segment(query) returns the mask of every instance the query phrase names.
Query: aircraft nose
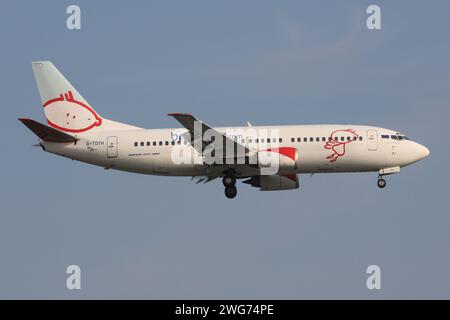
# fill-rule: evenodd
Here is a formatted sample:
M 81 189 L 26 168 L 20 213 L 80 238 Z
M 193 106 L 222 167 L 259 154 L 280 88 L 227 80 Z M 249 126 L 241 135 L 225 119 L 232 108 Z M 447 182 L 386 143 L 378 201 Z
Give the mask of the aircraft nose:
M 419 160 L 423 159 L 429 156 L 430 154 L 430 150 L 424 146 L 420 144 L 417 144 L 417 152 Z

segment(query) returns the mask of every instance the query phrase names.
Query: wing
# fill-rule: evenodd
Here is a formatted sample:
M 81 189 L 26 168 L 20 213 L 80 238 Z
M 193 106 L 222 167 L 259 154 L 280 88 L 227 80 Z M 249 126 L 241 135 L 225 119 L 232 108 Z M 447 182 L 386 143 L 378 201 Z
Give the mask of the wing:
M 191 179 L 191 181 L 195 181 L 195 184 L 203 183 L 205 184 L 218 178 L 217 176 L 192 176 Z
M 235 140 L 219 132 L 190 114 L 180 113 L 170 113 L 168 115 L 173 117 L 183 126 L 189 131 L 191 144 L 201 155 L 206 147 L 213 147 L 216 153 L 220 152 L 227 158 L 233 157 L 234 158 L 239 158 L 248 156 L 251 152 L 251 150 Z M 227 149 L 233 148 L 234 152 L 229 155 L 226 153 Z

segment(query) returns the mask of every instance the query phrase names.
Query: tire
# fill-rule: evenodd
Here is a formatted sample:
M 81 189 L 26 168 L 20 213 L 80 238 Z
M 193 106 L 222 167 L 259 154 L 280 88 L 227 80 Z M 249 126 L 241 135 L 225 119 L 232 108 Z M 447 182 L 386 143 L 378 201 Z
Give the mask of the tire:
M 378 187 L 382 189 L 383 187 L 384 189 L 386 185 L 386 181 L 384 179 L 380 178 L 381 179 L 378 179 L 377 183 Z
M 222 181 L 224 186 L 227 187 L 234 187 L 236 183 L 236 178 L 232 176 L 225 176 Z
M 230 199 L 232 199 L 236 197 L 237 193 L 237 188 L 233 186 L 234 187 L 226 187 L 225 190 L 225 196 Z

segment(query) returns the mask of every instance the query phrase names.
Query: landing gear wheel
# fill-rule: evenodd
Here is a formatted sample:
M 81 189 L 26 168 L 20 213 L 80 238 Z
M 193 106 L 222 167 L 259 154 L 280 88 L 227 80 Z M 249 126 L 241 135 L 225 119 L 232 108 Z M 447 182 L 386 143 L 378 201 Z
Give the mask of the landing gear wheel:
M 237 193 L 237 188 L 234 186 L 230 187 L 226 187 L 225 190 L 225 196 L 230 199 L 232 199 L 236 197 Z
M 378 187 L 380 188 L 384 188 L 386 185 L 386 181 L 382 178 L 380 177 L 377 182 Z
M 227 187 L 234 187 L 236 183 L 236 178 L 232 176 L 227 175 L 227 176 L 224 177 L 222 181 L 224 186 Z

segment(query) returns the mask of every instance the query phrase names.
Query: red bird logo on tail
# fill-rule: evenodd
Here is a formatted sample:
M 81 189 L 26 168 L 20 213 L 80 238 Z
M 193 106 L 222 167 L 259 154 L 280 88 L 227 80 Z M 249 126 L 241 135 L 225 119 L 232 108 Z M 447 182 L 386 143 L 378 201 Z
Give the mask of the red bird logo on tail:
M 75 133 L 79 133 L 87 131 L 102 124 L 102 118 L 84 101 L 77 100 L 73 95 L 72 91 L 65 92 L 58 97 L 46 101 L 43 105 L 48 124 L 54 128 L 66 132 Z

